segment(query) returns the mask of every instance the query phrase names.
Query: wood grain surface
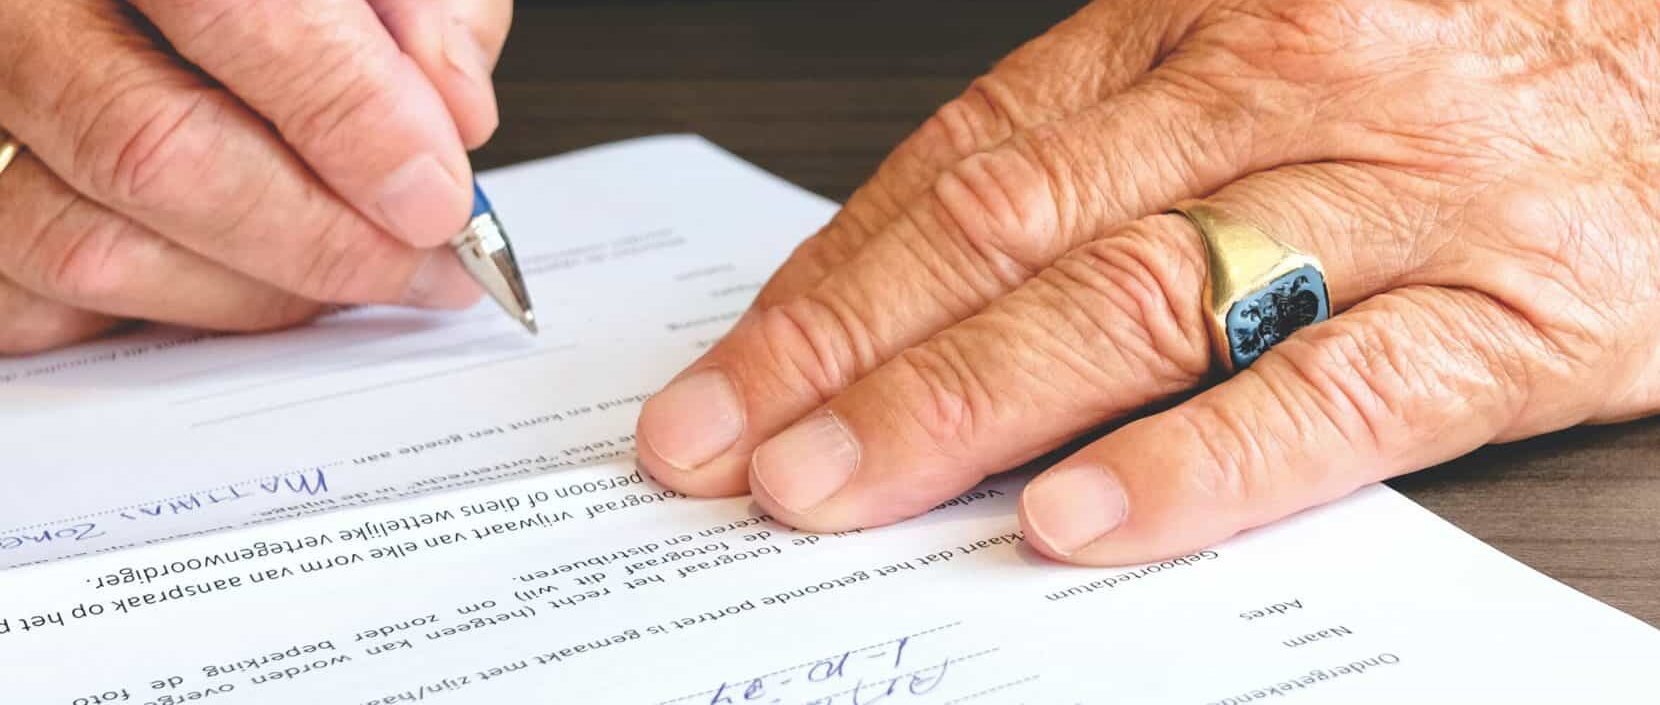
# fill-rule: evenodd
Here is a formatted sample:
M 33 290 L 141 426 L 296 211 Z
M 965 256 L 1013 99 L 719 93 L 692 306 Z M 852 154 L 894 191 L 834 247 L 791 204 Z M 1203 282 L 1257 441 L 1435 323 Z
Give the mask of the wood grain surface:
M 1076 9 L 1080 3 L 1048 0 L 763 0 L 716 2 L 601 2 L 519 2 L 514 33 L 497 74 L 504 121 L 495 141 L 478 156 L 483 167 L 537 158 L 601 142 L 660 132 L 698 132 L 767 169 L 834 199 L 845 199 L 894 143 L 999 57 Z M 1390 484 L 1486 542 L 1578 589 L 1660 627 L 1660 421 L 1652 420 L 1611 427 L 1580 429 L 1476 453 L 1453 463 L 1394 481 Z

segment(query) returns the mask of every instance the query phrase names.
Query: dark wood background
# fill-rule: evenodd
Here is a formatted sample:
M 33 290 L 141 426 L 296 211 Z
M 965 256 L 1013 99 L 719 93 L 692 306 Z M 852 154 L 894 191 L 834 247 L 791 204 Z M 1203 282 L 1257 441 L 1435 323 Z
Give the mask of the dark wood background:
M 478 156 L 483 168 L 536 158 L 606 141 L 660 132 L 695 132 L 821 195 L 843 200 L 901 137 L 997 58 L 1070 13 L 1082 3 L 1050 0 L 764 0 L 713 2 L 642 2 L 595 0 L 588 2 L 519 2 L 515 30 L 497 75 L 504 122 L 496 140 Z M 1459 461 L 1395 481 L 1392 485 L 1471 533 L 1543 572 L 1649 622 L 1660 626 L 1660 420 L 1581 430 L 1479 452 Z

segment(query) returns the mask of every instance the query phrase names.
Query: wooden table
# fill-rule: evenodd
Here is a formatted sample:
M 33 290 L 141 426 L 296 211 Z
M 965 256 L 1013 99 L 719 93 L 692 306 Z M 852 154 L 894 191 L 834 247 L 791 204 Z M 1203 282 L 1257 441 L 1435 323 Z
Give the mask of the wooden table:
M 520 2 L 516 28 L 498 75 L 504 121 L 496 141 L 479 156 L 483 166 L 507 164 L 607 141 L 660 132 L 696 132 L 797 183 L 833 198 L 844 199 L 896 141 L 1000 56 L 1074 10 L 1080 3 L 1049 0 L 763 0 L 715 2 L 645 2 L 594 0 L 587 2 Z M 1660 626 L 1660 420 L 1577 431 L 1479 452 L 1455 463 L 1395 481 L 1392 485 L 1471 533 L 1543 572 L 1649 622 Z

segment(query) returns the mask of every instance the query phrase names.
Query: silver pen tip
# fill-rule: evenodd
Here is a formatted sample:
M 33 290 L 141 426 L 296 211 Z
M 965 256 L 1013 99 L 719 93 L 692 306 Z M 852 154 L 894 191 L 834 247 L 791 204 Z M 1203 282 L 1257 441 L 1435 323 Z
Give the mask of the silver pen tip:
M 528 331 L 534 335 L 539 334 L 539 328 L 536 321 L 535 316 L 533 311 L 527 310 L 522 313 L 520 318 L 521 322 Z

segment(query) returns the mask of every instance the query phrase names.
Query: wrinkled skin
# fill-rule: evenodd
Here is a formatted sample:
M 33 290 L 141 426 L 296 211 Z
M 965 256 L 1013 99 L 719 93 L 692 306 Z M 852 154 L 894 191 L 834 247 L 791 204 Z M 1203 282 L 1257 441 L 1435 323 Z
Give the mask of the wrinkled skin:
M 127 317 L 228 330 L 260 330 L 303 322 L 328 304 L 382 302 L 446 308 L 469 305 L 480 295 L 453 257 L 437 248 L 465 225 L 472 199 L 466 148 L 484 143 L 498 123 L 490 75 L 512 18 L 509 0 L 0 0 L 0 125 L 30 147 L 0 178 L 0 354 L 19 354 L 57 347 L 98 335 Z
M 1654 2 L 1321 0 L 1102 0 L 1015 52 L 903 142 L 827 227 L 796 250 L 734 330 L 646 405 L 639 421 L 641 465 L 666 486 L 699 496 L 750 493 L 781 522 L 826 532 L 900 521 L 1101 425 L 1142 415 L 1065 458 L 1025 487 L 1019 508 L 1028 541 L 1047 556 L 1082 564 L 1124 564 L 1175 555 L 1491 443 L 1655 413 L 1660 403 L 1660 6 Z M 1293 335 L 1236 377 L 1218 378 L 1202 316 L 1204 245 L 1190 224 L 1164 212 L 1188 197 L 1222 206 L 1324 262 L 1337 316 Z

